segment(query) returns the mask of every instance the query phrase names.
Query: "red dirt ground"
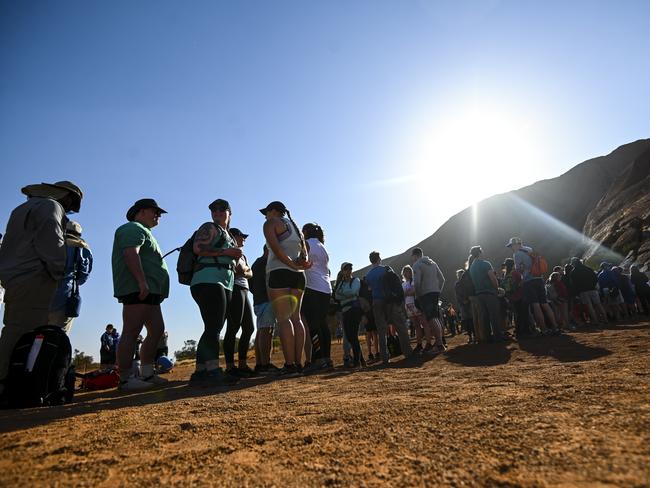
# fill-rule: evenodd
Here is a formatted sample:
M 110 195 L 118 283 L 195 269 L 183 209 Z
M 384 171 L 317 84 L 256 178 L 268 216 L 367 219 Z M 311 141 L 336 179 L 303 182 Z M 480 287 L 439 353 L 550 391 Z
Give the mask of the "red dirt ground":
M 609 487 L 650 487 L 650 322 L 589 330 L 505 345 L 464 345 L 464 336 L 451 339 L 448 353 L 415 361 L 396 361 L 387 369 L 370 368 L 353 372 L 339 368 L 324 375 L 283 379 L 249 379 L 233 388 L 195 388 L 187 384 L 192 365 L 180 365 L 170 376 L 169 386 L 150 392 L 127 395 L 112 391 L 79 394 L 73 405 L 18 411 L 0 411 L 0 486 L 31 486 L 117 487 L 122 486 L 392 486 Z M 335 357 L 340 360 L 340 346 L 334 345 Z

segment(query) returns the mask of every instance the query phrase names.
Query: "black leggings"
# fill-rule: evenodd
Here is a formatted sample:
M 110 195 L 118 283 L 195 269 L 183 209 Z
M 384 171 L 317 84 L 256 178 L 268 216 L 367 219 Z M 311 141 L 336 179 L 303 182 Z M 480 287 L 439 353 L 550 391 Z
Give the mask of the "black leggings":
M 331 340 L 331 336 L 327 322 L 327 317 L 330 301 L 330 294 L 321 292 L 308 288 L 304 292 L 301 311 L 309 329 L 312 345 L 312 360 L 321 358 L 326 359 L 330 359 Z
M 359 327 L 362 315 L 362 310 L 358 307 L 352 307 L 352 308 L 343 313 L 343 323 L 345 335 L 352 348 L 353 354 L 353 359 L 355 363 L 359 363 L 362 357 L 362 352 L 358 336 L 359 332 Z
M 252 310 L 251 304 L 248 297 L 248 289 L 235 284 L 228 312 L 228 323 L 223 343 L 224 355 L 227 364 L 233 364 L 236 335 L 241 326 L 242 332 L 239 340 L 238 351 L 238 355 L 239 361 L 245 362 L 247 356 L 250 340 L 254 330 Z
M 204 283 L 191 286 L 191 292 L 192 296 L 199 307 L 204 324 L 204 331 L 198 343 L 196 362 L 198 364 L 204 364 L 208 361 L 218 361 L 219 353 L 219 336 L 224 324 L 232 292 L 217 284 L 207 284 Z

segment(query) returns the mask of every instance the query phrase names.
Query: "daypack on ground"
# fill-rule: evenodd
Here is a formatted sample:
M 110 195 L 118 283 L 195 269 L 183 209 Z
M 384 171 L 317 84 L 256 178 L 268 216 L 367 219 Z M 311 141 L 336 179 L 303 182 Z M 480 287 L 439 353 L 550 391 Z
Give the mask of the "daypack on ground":
M 532 261 L 530 272 L 532 276 L 537 277 L 542 277 L 548 273 L 548 263 L 544 257 L 540 254 L 533 251 L 528 253 L 528 254 Z
M 404 292 L 400 278 L 390 266 L 386 266 L 384 275 L 382 277 L 382 281 L 384 289 L 384 300 L 388 303 L 402 303 L 404 300 Z
M 387 347 L 390 357 L 394 357 L 398 356 L 402 354 L 400 342 L 398 336 L 388 334 L 387 337 Z
M 43 326 L 21 336 L 12 353 L 6 383 L 7 398 L 10 406 L 19 408 L 49 405 L 58 405 L 72 400 L 74 393 L 74 384 L 75 378 L 74 369 L 71 364 L 71 347 L 69 339 L 65 332 L 58 326 Z
M 93 391 L 114 388 L 118 386 L 120 379 L 118 371 L 114 368 L 104 368 L 106 369 L 101 369 L 82 374 L 80 373 L 76 373 L 76 377 L 81 378 L 81 388 L 87 390 Z
M 197 271 L 206 267 L 220 267 L 227 268 L 231 266 L 217 262 L 216 256 L 214 259 L 214 263 L 198 263 L 198 256 L 194 253 L 193 248 L 196 231 L 185 243 L 184 245 L 179 248 L 179 255 L 176 268 L 178 276 L 179 283 L 185 285 L 190 285 L 192 280 L 193 274 Z M 223 245 L 225 238 L 217 242 L 216 248 L 218 248 Z

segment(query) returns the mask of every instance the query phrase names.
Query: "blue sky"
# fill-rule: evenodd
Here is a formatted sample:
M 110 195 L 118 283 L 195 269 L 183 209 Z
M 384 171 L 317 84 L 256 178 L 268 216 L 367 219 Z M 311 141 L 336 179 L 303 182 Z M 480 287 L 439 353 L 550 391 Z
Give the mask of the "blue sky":
M 585 159 L 608 153 L 620 145 L 650 135 L 648 39 L 649 2 L 365 1 L 257 1 L 237 2 L 215 1 L 7 1 L 0 4 L 0 224 L 3 230 L 12 208 L 24 201 L 19 188 L 31 183 L 69 179 L 80 185 L 86 194 L 78 219 L 96 257 L 95 271 L 83 289 L 83 311 L 72 332 L 72 345 L 98 357 L 99 336 L 108 321 L 120 326 L 120 307 L 112 297 L 110 254 L 114 229 L 124 222 L 125 211 L 139 197 L 154 197 L 169 212 L 154 231 L 164 251 L 180 245 L 209 215 L 207 204 L 216 198 L 228 198 L 234 209 L 233 224 L 251 234 L 245 250 L 251 261 L 260 254 L 262 217 L 256 210 L 276 198 L 285 202 L 298 222 L 317 221 L 325 228 L 333 271 L 345 260 L 364 267 L 369 250 L 377 249 L 387 256 L 401 252 L 433 233 L 446 219 L 479 199 L 560 174 Z M 203 325 L 187 288 L 175 284 L 163 307 L 173 351 L 187 338 L 198 339 Z

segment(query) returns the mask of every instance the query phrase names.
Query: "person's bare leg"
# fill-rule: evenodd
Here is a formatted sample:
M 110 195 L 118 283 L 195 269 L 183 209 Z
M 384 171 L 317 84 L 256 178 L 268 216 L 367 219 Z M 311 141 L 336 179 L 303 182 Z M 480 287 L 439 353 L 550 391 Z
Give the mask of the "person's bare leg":
M 300 365 L 301 361 L 303 348 L 306 353 L 306 346 L 305 344 L 307 335 L 306 328 L 302 321 L 300 313 L 303 293 L 302 290 L 291 290 L 291 294 L 295 299 L 295 308 L 291 315 L 291 320 L 293 325 L 295 356 L 295 363 Z M 311 360 L 311 340 L 309 345 L 310 353 L 309 360 Z
M 117 359 L 121 377 L 124 381 L 129 378 L 132 368 L 136 340 L 143 327 L 150 305 L 136 304 L 138 305 L 123 305 L 123 326 L 117 352 Z
M 555 330 L 558 328 L 554 313 L 549 304 L 545 303 L 540 306 L 544 313 L 546 319 L 549 324 L 551 329 Z
M 279 329 L 279 335 L 282 349 L 286 364 L 292 365 L 296 363 L 296 343 L 294 335 L 294 328 L 291 319 L 292 312 L 295 310 L 294 299 L 290 292 L 290 289 L 269 289 L 268 292 Z M 304 342 L 304 329 L 301 337 Z M 299 345 L 302 351 L 303 344 Z
M 542 309 L 539 303 L 534 303 L 531 305 L 533 312 L 534 318 L 537 325 L 542 332 L 545 332 L 547 329 L 543 314 Z
M 417 326 L 421 332 L 421 336 L 423 335 L 425 339 L 428 346 L 432 345 L 433 339 L 433 325 L 431 322 L 424 320 L 424 316 L 419 316 Z M 420 344 L 420 342 L 417 343 Z
M 154 363 L 157 346 L 164 332 L 164 321 L 160 305 L 149 305 L 149 310 L 145 319 L 145 327 L 147 331 L 146 337 L 141 346 L 140 352 L 142 377 L 146 378 L 154 375 Z
M 421 347 L 422 341 L 422 340 L 424 336 L 423 330 L 420 318 L 413 317 L 411 320 L 413 324 L 415 329 L 416 341 L 416 347 Z
M 434 317 L 431 322 L 431 327 L 433 334 L 435 338 L 435 345 L 442 346 L 443 344 L 443 329 L 439 319 Z

